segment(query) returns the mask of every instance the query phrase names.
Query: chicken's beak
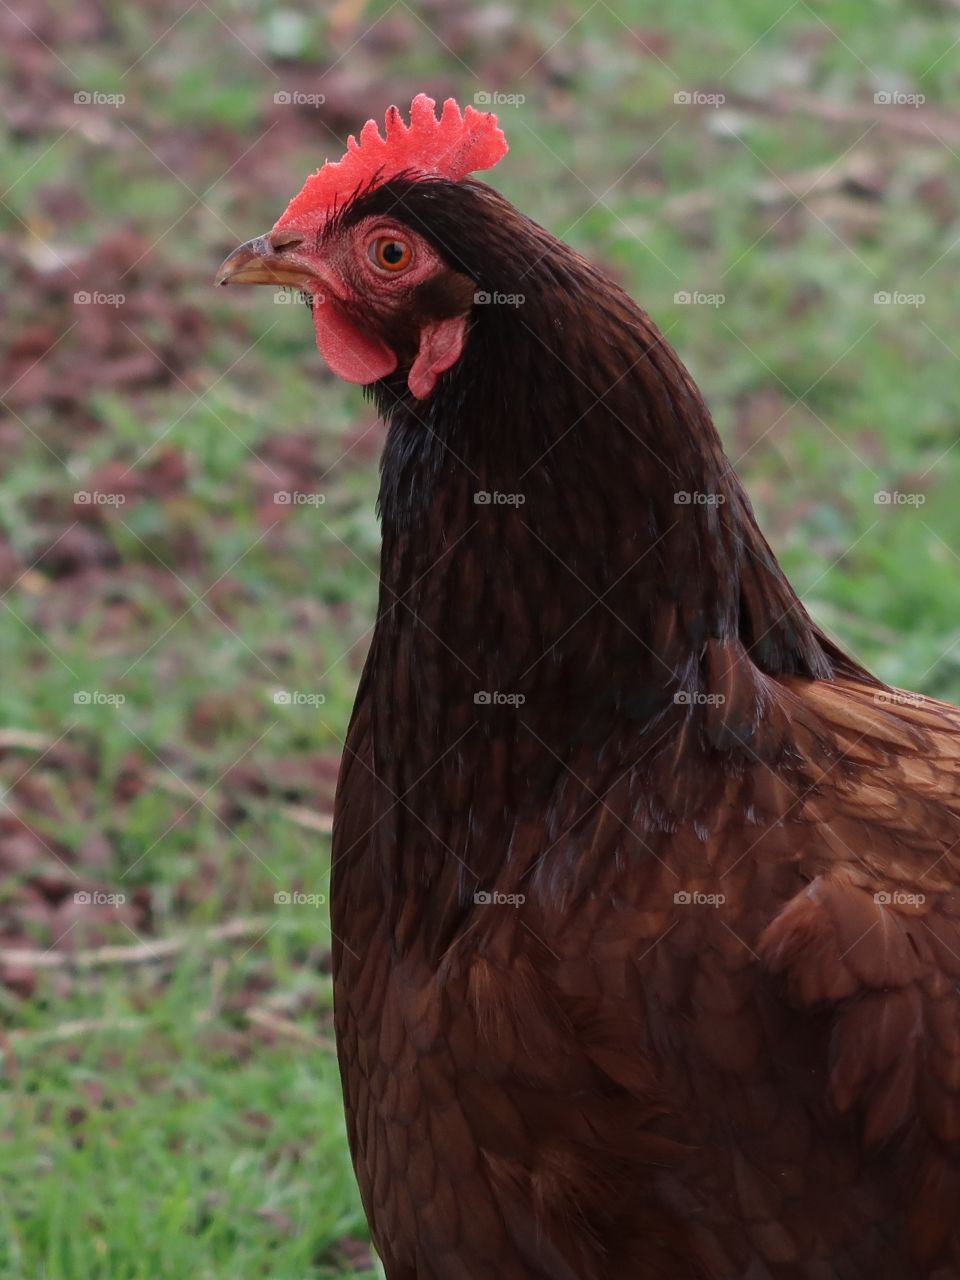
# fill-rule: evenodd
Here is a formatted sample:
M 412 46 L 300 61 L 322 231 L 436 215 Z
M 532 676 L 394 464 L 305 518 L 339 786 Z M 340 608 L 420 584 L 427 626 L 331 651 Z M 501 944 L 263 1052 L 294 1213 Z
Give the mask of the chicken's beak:
M 222 264 L 216 276 L 216 285 L 237 284 L 267 284 L 304 289 L 317 285 L 317 275 L 296 259 L 295 250 L 303 238 L 293 233 L 273 231 L 245 243 L 231 253 Z

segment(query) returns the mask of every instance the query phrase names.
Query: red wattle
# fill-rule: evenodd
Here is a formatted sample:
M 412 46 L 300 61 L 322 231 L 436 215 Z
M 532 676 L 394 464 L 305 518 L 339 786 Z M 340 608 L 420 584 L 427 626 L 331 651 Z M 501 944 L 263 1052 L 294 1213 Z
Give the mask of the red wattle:
M 326 363 L 336 375 L 352 383 L 368 385 L 393 372 L 398 364 L 396 355 L 379 339 L 363 332 L 350 322 L 336 302 L 328 299 L 322 302 L 315 301 L 312 313 L 318 347 Z

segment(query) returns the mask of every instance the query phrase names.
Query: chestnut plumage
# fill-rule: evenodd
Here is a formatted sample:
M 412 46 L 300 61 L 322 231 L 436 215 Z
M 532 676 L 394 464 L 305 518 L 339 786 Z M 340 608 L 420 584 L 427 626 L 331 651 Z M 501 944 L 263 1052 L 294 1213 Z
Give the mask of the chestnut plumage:
M 885 687 L 845 654 L 813 623 L 764 540 L 695 384 L 649 318 L 612 281 L 478 180 L 399 171 L 353 192 L 316 229 L 314 269 L 334 281 L 345 343 L 356 333 L 394 366 L 365 384 L 389 423 L 380 494 L 383 541 L 379 611 L 343 755 L 333 840 L 332 914 L 336 1028 L 351 1150 L 368 1219 L 389 1280 L 947 1280 L 960 1276 L 960 896 L 960 711 Z M 405 287 L 372 276 L 361 260 L 374 233 L 404 240 L 415 272 Z

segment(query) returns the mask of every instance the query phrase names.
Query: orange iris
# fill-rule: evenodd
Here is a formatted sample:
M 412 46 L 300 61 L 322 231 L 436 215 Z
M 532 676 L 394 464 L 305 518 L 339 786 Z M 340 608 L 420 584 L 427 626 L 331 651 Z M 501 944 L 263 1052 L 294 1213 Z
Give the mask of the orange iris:
M 412 252 L 410 246 L 404 241 L 388 236 L 381 236 L 372 241 L 369 247 L 368 253 L 372 261 L 379 267 L 390 272 L 398 272 L 405 269 L 410 263 L 412 259 Z

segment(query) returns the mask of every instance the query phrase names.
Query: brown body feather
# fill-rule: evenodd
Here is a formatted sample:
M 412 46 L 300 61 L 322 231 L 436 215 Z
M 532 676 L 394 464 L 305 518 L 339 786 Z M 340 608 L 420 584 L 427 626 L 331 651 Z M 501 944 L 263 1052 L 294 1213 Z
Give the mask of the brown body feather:
M 960 1276 L 960 785 L 960 711 L 886 689 L 835 648 L 814 626 L 774 561 L 690 378 L 647 318 L 614 285 L 479 183 L 393 182 L 360 200 L 347 218 L 388 208 L 438 245 L 463 283 L 527 297 L 519 308 L 476 308 L 466 352 L 427 403 L 412 402 L 400 373 L 377 391 L 390 423 L 381 494 L 384 534 L 380 612 L 345 751 L 337 806 L 332 890 L 337 1031 L 351 1145 L 366 1210 L 390 1280 L 949 1280 Z M 522 505 L 476 504 L 477 491 L 523 495 Z

